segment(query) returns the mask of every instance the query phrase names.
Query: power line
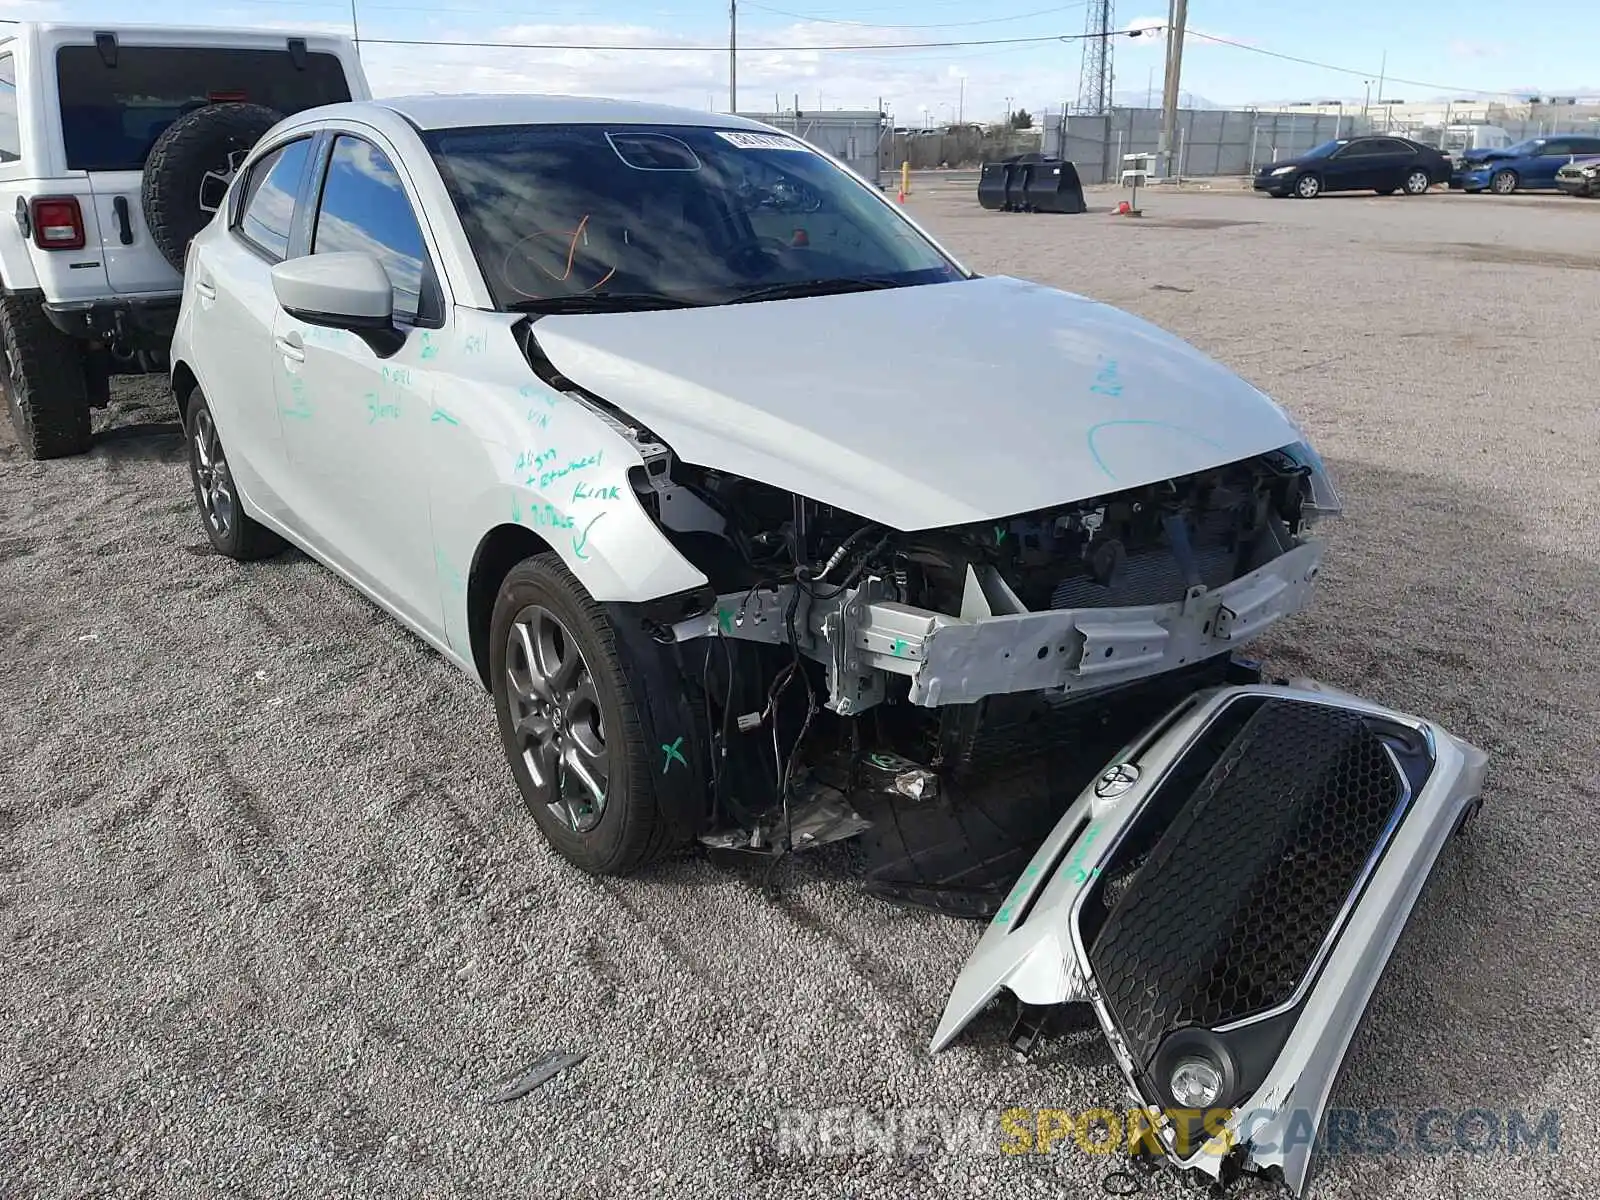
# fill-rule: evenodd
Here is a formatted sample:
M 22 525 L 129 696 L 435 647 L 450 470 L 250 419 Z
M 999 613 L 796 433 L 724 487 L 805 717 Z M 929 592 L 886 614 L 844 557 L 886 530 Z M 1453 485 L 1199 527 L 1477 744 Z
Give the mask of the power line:
M 362 38 L 365 45 L 490 49 L 557 50 L 637 52 L 727 53 L 728 45 L 682 44 L 651 44 L 527 42 L 433 39 Z M 1095 35 L 1079 34 L 944 41 L 782 45 L 760 44 L 744 47 L 751 52 L 827 52 L 907 50 L 1073 42 Z
M 746 0 L 745 7 L 809 22 L 834 25 L 889 29 L 939 29 L 978 26 L 1024 20 L 1083 8 L 1089 0 L 1081 0 L 1077 2 L 1010 16 L 988 18 L 977 20 L 942 23 L 903 24 L 883 22 L 833 19 L 776 8 Z
M 1378 73 L 1345 67 L 1277 52 L 1190 29 L 1186 36 L 1247 51 L 1276 59 L 1314 67 L 1363 79 L 1375 78 Z M 1396 76 L 1386 76 L 1389 82 L 1433 89 L 1443 92 L 1452 92 L 1494 97 L 1513 95 L 1513 92 L 1453 87 L 1425 81 L 1406 79 Z

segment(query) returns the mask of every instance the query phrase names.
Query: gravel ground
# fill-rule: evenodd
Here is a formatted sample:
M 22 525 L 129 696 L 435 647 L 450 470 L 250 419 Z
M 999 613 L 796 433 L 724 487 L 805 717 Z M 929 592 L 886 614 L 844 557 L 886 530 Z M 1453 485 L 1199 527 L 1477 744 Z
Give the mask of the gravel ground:
M 299 555 L 245 568 L 210 555 L 191 508 L 174 409 L 156 384 L 120 385 L 88 458 L 31 465 L 0 435 L 0 1196 L 94 1195 L 1047 1196 L 1097 1194 L 1108 1161 L 1065 1148 L 1045 1158 L 946 1150 L 913 1159 L 873 1152 L 805 1160 L 778 1154 L 779 1109 L 859 1106 L 869 1112 L 1119 1104 L 1119 1082 L 1098 1044 L 1062 1038 L 1018 1066 L 1002 1048 L 1000 1017 L 937 1059 L 924 1046 L 977 927 L 862 900 L 848 882 L 802 864 L 779 902 L 764 901 L 744 877 L 691 860 L 625 884 L 586 879 L 553 857 L 520 809 L 496 744 L 490 703 L 472 684 L 354 593 Z M 1600 1162 L 1591 1110 L 1600 954 L 1595 597 L 1600 594 L 1600 415 L 1600 204 L 1448 196 L 1271 201 L 1236 192 L 1145 194 L 1143 220 L 1111 218 L 1105 191 L 1081 218 L 984 214 L 961 186 L 919 185 L 910 208 L 975 268 L 1029 276 L 1128 307 L 1180 333 L 1283 400 L 1310 427 L 1347 499 L 1315 608 L 1270 639 L 1271 662 L 1436 717 L 1495 756 L 1488 803 L 1472 836 L 1457 845 L 1398 951 L 1335 1096 L 1341 1106 L 1422 1109 L 1561 1110 L 1560 1151 L 1337 1158 L 1318 1179 L 1319 1196 L 1579 1196 Z M 556 1049 L 588 1053 L 586 1061 L 523 1099 L 486 1105 L 493 1088 Z

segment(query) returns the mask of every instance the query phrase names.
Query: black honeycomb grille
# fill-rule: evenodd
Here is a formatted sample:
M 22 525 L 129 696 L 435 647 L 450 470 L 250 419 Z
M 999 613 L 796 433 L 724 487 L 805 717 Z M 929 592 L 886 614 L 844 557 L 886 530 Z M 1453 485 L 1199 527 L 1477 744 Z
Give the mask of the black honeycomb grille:
M 1383 744 L 1357 713 L 1302 701 L 1272 700 L 1262 704 L 1218 758 L 1108 914 L 1090 950 L 1090 960 L 1108 1007 L 1135 1058 L 1147 1067 L 1162 1039 L 1186 1025 L 1213 1028 L 1279 1006 L 1291 998 L 1405 794 L 1404 783 Z

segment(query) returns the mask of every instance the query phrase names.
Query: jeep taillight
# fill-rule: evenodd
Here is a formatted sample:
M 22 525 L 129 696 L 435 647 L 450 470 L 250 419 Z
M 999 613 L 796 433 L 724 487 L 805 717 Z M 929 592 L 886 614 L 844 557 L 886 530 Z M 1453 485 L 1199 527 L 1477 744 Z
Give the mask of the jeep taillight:
M 30 213 L 35 245 L 45 250 L 80 250 L 86 245 L 86 233 L 81 210 L 76 196 L 36 198 L 32 200 Z

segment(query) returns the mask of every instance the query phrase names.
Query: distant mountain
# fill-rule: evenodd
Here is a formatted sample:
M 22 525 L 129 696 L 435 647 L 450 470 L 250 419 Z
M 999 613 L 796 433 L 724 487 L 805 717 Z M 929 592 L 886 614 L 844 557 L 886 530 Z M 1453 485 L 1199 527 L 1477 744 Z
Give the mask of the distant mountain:
M 1161 88 L 1158 86 L 1148 93 L 1144 90 L 1118 90 L 1113 93 L 1112 102 L 1115 107 L 1142 108 L 1147 106 L 1155 108 L 1160 108 L 1162 101 Z M 1180 107 L 1198 109 L 1213 110 L 1228 107 L 1213 102 L 1203 97 L 1184 90 L 1180 97 Z

